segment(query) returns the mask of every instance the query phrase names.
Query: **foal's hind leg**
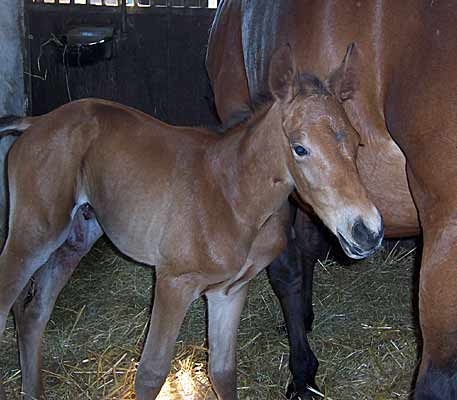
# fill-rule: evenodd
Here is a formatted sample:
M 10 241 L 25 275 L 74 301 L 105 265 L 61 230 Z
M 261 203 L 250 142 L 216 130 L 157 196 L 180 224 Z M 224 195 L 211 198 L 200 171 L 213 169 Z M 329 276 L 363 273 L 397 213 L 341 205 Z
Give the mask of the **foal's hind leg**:
M 63 242 L 61 235 L 57 235 L 51 236 L 51 240 L 46 241 L 44 237 L 39 234 L 42 244 L 31 234 L 27 234 L 22 238 L 15 232 L 10 229 L 10 235 L 3 251 L 0 257 L 0 339 L 5 329 L 6 321 L 9 312 L 21 292 L 37 269 L 43 265 L 49 257 Z M 5 396 L 0 384 L 0 400 L 4 400 Z M 64 235 L 68 232 L 68 228 L 62 230 Z
M 48 198 L 38 197 L 44 191 L 28 187 L 25 183 L 20 186 L 21 190 L 30 190 L 29 195 L 25 193 L 14 193 L 14 181 L 10 180 L 10 193 L 12 188 L 9 224 L 9 234 L 4 248 L 0 256 L 0 338 L 2 337 L 5 327 L 7 316 L 14 303 L 37 269 L 46 263 L 53 252 L 62 245 L 68 236 L 71 224 L 71 211 L 74 204 L 72 196 L 65 196 L 63 186 L 50 188 L 50 197 L 61 202 L 53 207 L 54 202 L 50 202 Z M 55 191 L 64 192 L 60 196 Z M 2 396 L 0 391 L 0 400 Z
M 208 302 L 208 317 L 209 359 L 209 374 L 215 391 L 220 400 L 237 400 L 236 373 L 236 352 L 237 330 L 239 325 L 241 313 L 243 308 L 248 290 L 248 284 L 245 285 L 233 293 L 226 294 L 220 291 L 209 293 L 206 295 Z
M 63 243 L 68 233 L 70 224 L 67 223 L 47 238 L 46 225 L 46 221 L 38 224 L 42 226 L 36 228 L 30 221 L 34 221 L 34 215 L 24 215 L 18 224 L 16 220 L 11 226 L 7 242 L 0 257 L 0 335 L 2 335 L 5 327 L 6 318 L 13 304 L 36 270 L 44 264 L 52 253 Z M 18 229 L 16 225 L 26 226 L 30 224 L 33 229 Z
M 44 396 L 44 392 L 41 377 L 41 351 L 42 337 L 57 298 L 60 292 L 67 282 L 83 256 L 88 252 L 97 239 L 101 236 L 102 232 L 95 218 L 93 211 L 87 206 L 83 206 L 77 211 L 68 238 L 62 246 L 52 254 L 48 261 L 37 271 L 19 297 L 13 307 L 17 329 L 22 377 L 22 391 L 26 399 L 40 399 Z
M 141 400 L 154 400 L 159 393 L 169 371 L 175 344 L 182 322 L 190 304 L 200 295 L 201 291 L 196 282 L 199 278 L 191 273 L 179 276 L 173 276 L 167 275 L 167 267 L 157 268 L 154 302 L 150 322 L 149 330 L 138 368 L 135 383 L 136 399 Z

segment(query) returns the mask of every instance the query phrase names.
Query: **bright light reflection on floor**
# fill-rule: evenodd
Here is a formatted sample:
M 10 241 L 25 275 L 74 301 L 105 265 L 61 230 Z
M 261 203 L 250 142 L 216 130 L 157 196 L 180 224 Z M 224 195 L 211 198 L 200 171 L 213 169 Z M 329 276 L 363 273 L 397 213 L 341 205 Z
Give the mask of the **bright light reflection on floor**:
M 192 357 L 179 361 L 180 370 L 173 375 L 169 376 L 160 393 L 156 400 L 217 400 L 211 389 L 211 386 L 202 365 L 198 363 L 193 364 Z

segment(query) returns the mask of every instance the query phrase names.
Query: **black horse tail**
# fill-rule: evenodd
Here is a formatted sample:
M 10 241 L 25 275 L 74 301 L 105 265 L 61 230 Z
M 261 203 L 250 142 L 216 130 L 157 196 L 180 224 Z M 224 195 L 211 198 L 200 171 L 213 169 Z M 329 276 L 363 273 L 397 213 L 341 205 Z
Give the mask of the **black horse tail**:
M 32 124 L 32 118 L 28 117 L 10 116 L 12 115 L 8 116 L 0 117 L 0 137 L 12 135 L 17 136 L 21 135 L 23 131 L 30 127 Z

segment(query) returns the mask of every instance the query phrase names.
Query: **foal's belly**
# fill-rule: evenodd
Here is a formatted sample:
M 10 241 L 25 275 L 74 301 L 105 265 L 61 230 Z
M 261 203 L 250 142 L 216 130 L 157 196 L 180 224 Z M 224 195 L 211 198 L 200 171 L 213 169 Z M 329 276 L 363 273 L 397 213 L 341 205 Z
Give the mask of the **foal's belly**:
M 382 137 L 365 141 L 365 146 L 359 149 L 357 163 L 360 175 L 369 193 L 371 199 L 376 205 L 382 214 L 384 220 L 386 237 L 397 237 L 417 235 L 419 231 L 419 224 L 417 212 L 407 182 L 405 163 L 405 157 L 393 140 Z
M 154 213 L 142 213 L 138 212 L 133 208 L 119 208 L 115 207 L 107 212 L 102 212 L 98 218 L 104 232 L 115 246 L 124 254 L 136 261 L 150 265 L 157 265 L 161 263 L 159 248 L 164 226 L 166 225 L 166 209 L 162 215 L 160 209 L 156 209 Z M 95 208 L 96 214 L 100 208 Z
M 160 263 L 159 246 L 165 228 L 169 222 L 170 212 L 171 194 L 163 189 L 163 184 L 158 180 L 151 179 L 149 183 L 141 179 L 123 183 L 118 186 L 126 190 L 116 190 L 116 185 L 111 185 L 107 182 L 103 185 L 97 185 L 88 190 L 88 200 L 95 211 L 98 221 L 104 232 L 116 247 L 123 253 L 136 261 L 151 265 L 156 265 Z

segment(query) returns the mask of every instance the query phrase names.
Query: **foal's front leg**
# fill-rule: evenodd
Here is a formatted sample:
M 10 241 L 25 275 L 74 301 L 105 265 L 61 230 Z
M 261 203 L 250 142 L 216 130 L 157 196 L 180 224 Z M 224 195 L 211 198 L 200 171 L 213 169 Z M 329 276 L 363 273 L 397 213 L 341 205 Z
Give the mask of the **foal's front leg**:
M 248 289 L 248 284 L 245 285 L 233 293 L 226 294 L 222 291 L 219 291 L 206 294 L 208 302 L 208 317 L 209 361 L 209 374 L 215 391 L 219 399 L 224 400 L 237 400 L 236 357 L 236 348 L 237 330 L 239 325 L 241 313 L 244 305 Z
M 166 267 L 157 267 L 154 301 L 147 338 L 143 350 L 136 377 L 135 388 L 137 400 L 152 400 L 157 397 L 168 375 L 174 351 L 174 346 L 184 317 L 190 305 L 200 294 L 200 290 L 196 285 L 193 274 L 183 275 L 178 277 L 166 275 Z M 160 272 L 165 269 L 165 274 Z

